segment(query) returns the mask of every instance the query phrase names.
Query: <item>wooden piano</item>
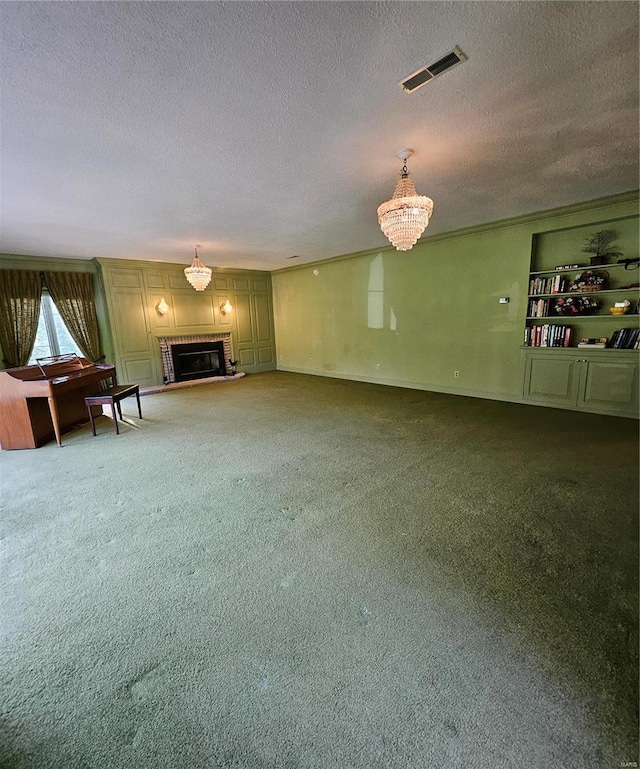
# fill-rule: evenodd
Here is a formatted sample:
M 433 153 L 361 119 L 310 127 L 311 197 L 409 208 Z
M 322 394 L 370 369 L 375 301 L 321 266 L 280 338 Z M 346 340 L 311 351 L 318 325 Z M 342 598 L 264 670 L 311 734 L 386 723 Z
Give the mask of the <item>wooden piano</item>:
M 115 366 L 108 364 L 94 364 L 75 355 L 64 355 L 38 361 L 38 365 L 14 368 L 0 371 L 0 445 L 4 450 L 37 448 L 55 438 L 58 445 L 62 446 L 62 434 L 81 423 L 89 421 L 88 412 L 85 406 L 84 397 L 96 393 L 102 381 L 110 379 L 116 384 Z M 95 417 L 101 413 L 100 407 L 95 407 Z

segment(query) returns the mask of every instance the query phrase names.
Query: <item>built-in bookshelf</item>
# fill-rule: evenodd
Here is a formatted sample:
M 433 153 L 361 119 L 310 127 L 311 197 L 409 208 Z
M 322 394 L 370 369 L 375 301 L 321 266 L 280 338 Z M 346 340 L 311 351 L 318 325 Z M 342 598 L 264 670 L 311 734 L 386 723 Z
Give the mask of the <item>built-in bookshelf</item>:
M 638 216 L 536 234 L 533 238 L 524 339 L 524 346 L 556 348 L 576 347 L 585 339 L 590 346 L 606 349 L 631 350 L 638 347 L 640 313 L 640 264 L 638 260 Z M 587 238 L 598 230 L 614 230 L 617 234 L 615 249 L 620 252 L 610 263 L 590 264 L 589 255 L 581 250 Z M 611 311 L 618 305 L 626 305 L 626 313 L 623 308 Z

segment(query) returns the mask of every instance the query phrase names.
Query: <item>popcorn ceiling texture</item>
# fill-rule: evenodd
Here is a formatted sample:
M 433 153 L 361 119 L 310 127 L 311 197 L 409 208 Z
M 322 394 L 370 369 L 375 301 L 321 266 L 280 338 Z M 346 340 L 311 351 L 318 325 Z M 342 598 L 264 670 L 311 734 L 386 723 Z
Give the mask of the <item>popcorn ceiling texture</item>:
M 266 269 L 291 266 L 284 258 L 297 254 L 296 264 L 388 245 L 376 219 L 376 208 L 391 196 L 402 165 L 395 152 L 403 146 L 416 149 L 408 165 L 419 194 L 433 198 L 436 207 L 426 235 L 625 192 L 638 187 L 638 13 L 634 2 L 58 2 L 0 3 L 0 86 L 2 93 L 2 215 L 0 252 L 73 257 L 113 257 L 190 263 L 195 243 L 206 265 Z M 396 83 L 453 48 L 456 44 L 469 59 L 409 96 Z
M 143 420 L 129 416 L 119 435 L 107 430 L 93 438 L 88 425 L 39 450 L 2 452 L 1 711 L 0 766 L 30 769 L 445 769 L 602 769 L 637 760 L 637 425 L 635 421 L 271 371 L 235 381 L 152 394 L 142 398 Z

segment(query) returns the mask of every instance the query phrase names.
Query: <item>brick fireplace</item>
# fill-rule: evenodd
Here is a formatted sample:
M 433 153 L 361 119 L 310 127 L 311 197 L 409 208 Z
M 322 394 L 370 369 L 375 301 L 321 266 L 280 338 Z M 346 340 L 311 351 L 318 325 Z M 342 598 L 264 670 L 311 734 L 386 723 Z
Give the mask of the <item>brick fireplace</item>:
M 203 343 L 222 343 L 223 357 L 221 365 L 224 369 L 224 375 L 230 376 L 232 372 L 229 363 L 232 357 L 231 332 L 223 332 L 215 334 L 163 337 L 159 337 L 164 379 L 165 384 L 178 382 L 174 362 L 176 358 L 173 347 L 179 346 L 180 354 L 189 353 L 190 347 L 194 352 L 198 361 L 197 355 L 207 348 Z M 193 374 L 187 376 L 183 375 L 180 379 L 197 379 L 206 374 L 204 370 L 207 358 L 204 362 L 199 361 L 202 371 L 198 373 L 197 368 Z M 222 375 L 212 373 L 211 376 Z

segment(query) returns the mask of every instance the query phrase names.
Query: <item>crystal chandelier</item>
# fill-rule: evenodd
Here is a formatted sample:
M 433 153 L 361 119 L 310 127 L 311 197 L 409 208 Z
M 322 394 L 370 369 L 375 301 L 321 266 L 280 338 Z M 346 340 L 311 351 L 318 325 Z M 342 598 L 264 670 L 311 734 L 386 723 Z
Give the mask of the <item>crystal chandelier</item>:
M 428 225 L 430 217 L 433 211 L 433 201 L 428 197 L 418 195 L 413 182 L 409 177 L 406 161 L 413 153 L 413 149 L 405 148 L 398 151 L 398 156 L 404 161 L 400 179 L 396 185 L 392 199 L 379 206 L 377 210 L 379 224 L 383 232 L 397 250 L 404 251 L 411 249 L 415 244 Z
M 211 279 L 212 269 L 205 266 L 198 256 L 197 249 L 202 246 L 196 244 L 195 249 L 195 255 L 190 267 L 184 269 L 184 273 L 186 278 L 196 291 L 203 291 L 208 285 Z

